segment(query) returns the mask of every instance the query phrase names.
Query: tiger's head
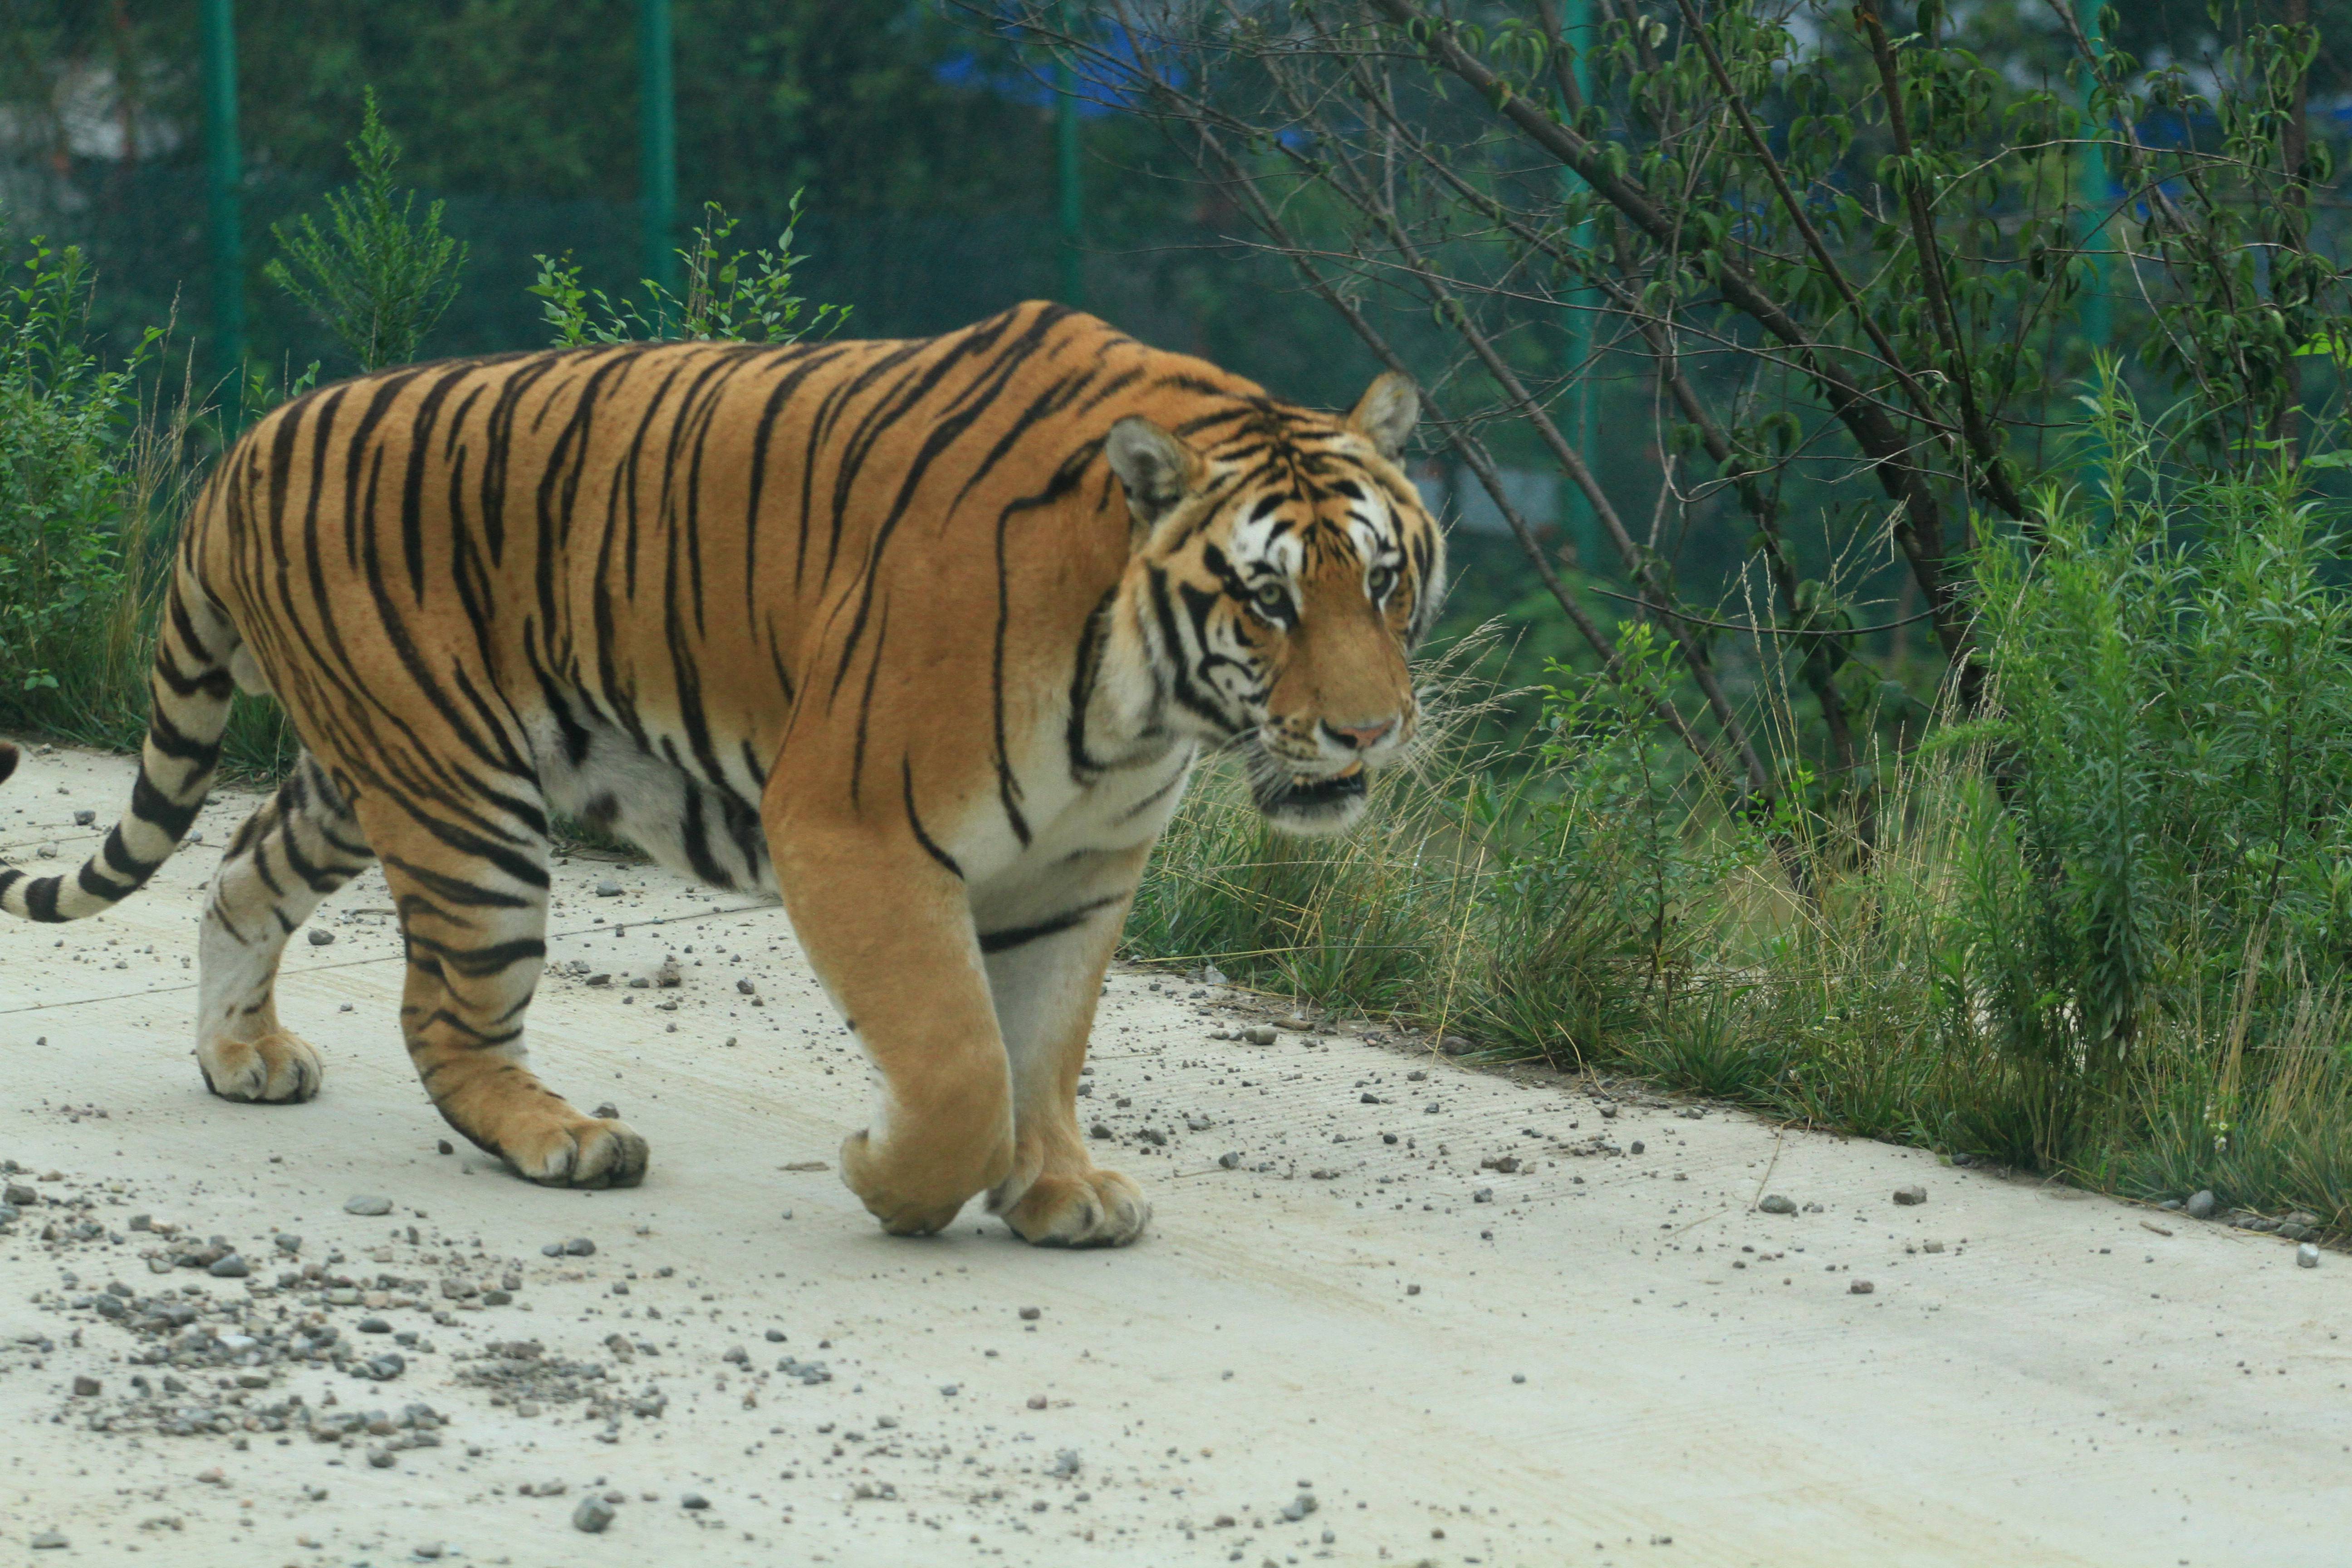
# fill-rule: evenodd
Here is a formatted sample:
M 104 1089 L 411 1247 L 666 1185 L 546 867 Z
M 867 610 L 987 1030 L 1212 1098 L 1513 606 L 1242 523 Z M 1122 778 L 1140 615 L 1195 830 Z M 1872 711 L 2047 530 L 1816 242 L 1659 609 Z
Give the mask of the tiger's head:
M 1419 416 L 1419 396 L 1403 375 L 1382 374 L 1343 418 L 1252 397 L 1215 408 L 1171 431 L 1139 416 L 1119 419 L 1108 434 L 1106 454 L 1125 491 L 1138 532 L 1139 610 L 1170 725 L 1243 752 L 1256 804 L 1275 826 L 1303 835 L 1342 831 L 1363 809 L 1367 772 L 1403 757 L 1422 718 L 1406 657 L 1436 618 L 1444 588 L 1444 536 L 1396 461 Z

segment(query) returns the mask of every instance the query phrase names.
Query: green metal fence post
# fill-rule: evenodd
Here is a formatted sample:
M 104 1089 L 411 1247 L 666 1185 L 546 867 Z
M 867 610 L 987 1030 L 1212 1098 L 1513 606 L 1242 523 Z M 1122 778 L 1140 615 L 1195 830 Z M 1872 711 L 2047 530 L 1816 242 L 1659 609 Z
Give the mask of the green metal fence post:
M 1570 429 L 1567 433 L 1576 450 L 1591 467 L 1593 401 L 1586 363 L 1593 343 L 1592 317 L 1598 296 L 1591 289 L 1578 289 L 1570 292 L 1564 325 L 1566 363 L 1579 375 L 1570 396 Z M 1592 100 L 1591 0 L 1563 0 L 1561 23 L 1562 39 L 1572 48 L 1571 75 L 1580 98 L 1588 104 Z M 1580 570 L 1597 574 L 1602 563 L 1598 517 L 1587 499 L 1563 476 L 1564 511 Z M 1572 243 L 1579 252 L 1588 252 L 1592 242 L 1592 222 L 1588 216 L 1577 226 Z M 1572 173 L 1563 172 L 1563 190 L 1570 195 L 1582 188 L 1582 182 Z
M 2081 213 L 2081 248 L 2089 263 L 2090 281 L 2078 315 L 2084 338 L 2094 351 L 2105 349 L 2109 341 L 2110 321 L 2105 252 L 2109 249 L 2102 222 L 2113 195 L 2105 153 L 2095 132 L 2083 144 L 2080 161 Z M 2095 58 L 2104 53 L 2102 17 L 2104 0 L 2075 0 L 2076 16 Z M 2093 112 L 2093 86 L 2086 73 L 2079 100 L 2087 121 Z
M 241 168 L 237 135 L 236 71 L 232 0 L 201 0 L 202 81 L 205 113 L 215 378 L 226 388 L 222 394 L 223 425 L 233 432 L 237 422 L 244 356 L 244 315 L 240 199 Z
M 646 275 L 668 294 L 677 289 L 677 169 L 672 19 L 669 0 L 639 0 L 637 14 L 637 47 L 639 79 L 641 220 Z
M 1054 69 L 1057 192 L 1059 287 L 1062 302 L 1076 309 L 1086 308 L 1081 240 L 1083 215 L 1078 104 L 1075 72 L 1066 56 L 1056 53 Z

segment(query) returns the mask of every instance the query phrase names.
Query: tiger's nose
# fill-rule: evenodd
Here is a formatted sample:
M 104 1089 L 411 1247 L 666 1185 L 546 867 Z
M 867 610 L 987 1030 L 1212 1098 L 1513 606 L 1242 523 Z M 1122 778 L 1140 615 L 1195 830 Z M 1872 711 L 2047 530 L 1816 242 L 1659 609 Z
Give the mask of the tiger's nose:
M 1367 725 L 1336 725 L 1326 721 L 1322 727 L 1334 740 L 1355 750 L 1368 750 L 1396 728 L 1396 721 L 1391 719 Z

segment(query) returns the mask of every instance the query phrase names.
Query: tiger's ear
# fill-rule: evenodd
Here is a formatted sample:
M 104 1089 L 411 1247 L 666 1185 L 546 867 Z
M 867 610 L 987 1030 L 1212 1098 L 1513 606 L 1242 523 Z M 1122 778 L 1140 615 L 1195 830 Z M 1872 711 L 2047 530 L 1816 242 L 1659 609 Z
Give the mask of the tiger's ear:
M 1185 441 L 1147 418 L 1130 415 L 1115 422 L 1105 442 L 1105 453 L 1127 496 L 1136 523 L 1149 528 L 1201 483 L 1208 467 L 1199 453 Z
M 1374 379 L 1346 419 L 1347 428 L 1370 440 L 1384 458 L 1396 459 L 1421 417 L 1419 397 L 1412 382 L 1401 373 L 1388 372 Z

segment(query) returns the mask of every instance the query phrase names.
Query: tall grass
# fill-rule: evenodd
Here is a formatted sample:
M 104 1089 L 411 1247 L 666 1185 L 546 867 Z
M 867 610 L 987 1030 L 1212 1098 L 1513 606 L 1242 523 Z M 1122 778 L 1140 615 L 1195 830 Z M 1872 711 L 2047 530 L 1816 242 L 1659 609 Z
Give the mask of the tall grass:
M 1538 692 L 1542 719 L 1510 782 L 1460 753 L 1388 785 L 1373 819 L 1347 839 L 1297 848 L 1256 827 L 1231 788 L 1211 786 L 1185 806 L 1149 878 L 1129 940 L 1139 957 L 1217 961 L 1229 972 L 1338 1010 L 1396 1014 L 1474 1034 L 1490 1055 L 1631 1072 L 1813 1124 L 2056 1173 L 2147 1198 L 2213 1188 L 2223 1201 L 2352 1223 L 2352 1060 L 2346 1049 L 2352 913 L 2352 608 L 2336 505 L 2313 500 L 2294 470 L 2266 465 L 2235 476 L 2179 475 L 2123 393 L 2100 393 L 2095 484 L 2042 497 L 2032 531 L 1988 545 L 1975 564 L 1995 705 L 1973 723 L 1943 722 L 1918 752 L 1880 757 L 1857 816 L 1727 820 L 1653 728 L 1643 683 L 1668 675 L 1637 633 L 1627 641 L 1633 679 L 1612 687 L 1566 676 Z

